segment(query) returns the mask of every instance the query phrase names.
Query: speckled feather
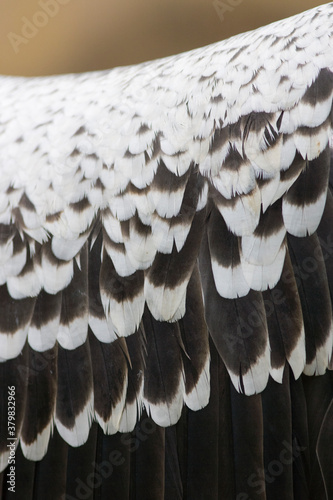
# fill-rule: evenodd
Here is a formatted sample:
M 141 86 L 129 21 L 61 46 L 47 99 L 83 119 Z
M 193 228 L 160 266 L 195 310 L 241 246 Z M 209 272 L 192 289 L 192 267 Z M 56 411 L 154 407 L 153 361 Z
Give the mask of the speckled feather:
M 175 425 L 185 404 L 195 411 L 207 405 L 210 389 L 208 331 L 237 391 L 250 395 L 264 391 L 270 377 L 282 384 L 288 363 L 294 375 L 325 373 L 332 355 L 332 317 L 330 273 L 325 271 L 323 252 L 316 233 L 318 225 L 332 216 L 326 202 L 330 173 L 333 84 L 333 4 L 327 4 L 299 15 L 207 47 L 152 62 L 100 72 L 36 78 L 0 77 L 0 360 L 17 379 L 15 362 L 25 349 L 31 350 L 30 365 L 38 354 L 51 353 L 46 362 L 51 371 L 31 371 L 24 397 L 28 401 L 17 431 L 22 434 L 22 451 L 29 459 L 39 459 L 46 453 L 48 440 L 54 426 L 65 441 L 75 447 L 87 441 L 91 423 L 95 418 L 106 433 L 131 432 L 144 409 L 159 426 Z M 34 413 L 33 398 L 51 388 L 42 416 L 29 428 Z M 311 294 L 320 290 L 320 308 L 309 307 Z M 4 452 L 1 459 L 5 465 L 8 453 Z

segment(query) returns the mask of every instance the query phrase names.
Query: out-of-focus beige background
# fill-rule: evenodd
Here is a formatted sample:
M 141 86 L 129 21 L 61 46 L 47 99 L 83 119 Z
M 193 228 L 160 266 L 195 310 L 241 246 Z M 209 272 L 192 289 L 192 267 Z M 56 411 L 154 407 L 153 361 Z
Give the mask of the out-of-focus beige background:
M 67 72 L 77 72 L 130 64 L 168 55 L 198 47 L 297 13 L 323 3 L 315 0 L 281 0 L 277 1 L 257 0 L 0 0 L 0 74 L 37 75 Z

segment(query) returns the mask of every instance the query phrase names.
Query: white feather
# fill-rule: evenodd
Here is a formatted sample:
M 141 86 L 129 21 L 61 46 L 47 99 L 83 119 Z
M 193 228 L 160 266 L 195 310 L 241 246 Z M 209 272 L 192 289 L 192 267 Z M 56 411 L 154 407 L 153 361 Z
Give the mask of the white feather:
M 250 287 L 246 280 L 245 280 L 241 264 L 225 267 L 221 265 L 212 257 L 212 269 L 216 288 L 219 294 L 220 295 L 225 298 L 231 299 L 244 296 L 248 294 Z
M 241 263 L 244 276 L 247 283 L 253 290 L 262 291 L 266 290 L 268 288 L 274 288 L 274 287 L 280 279 L 284 263 L 286 251 L 286 247 L 284 243 L 280 248 L 273 262 L 268 264 L 259 265 L 250 263 L 241 257 Z
M 120 399 L 116 405 L 112 410 L 110 418 L 106 421 L 95 411 L 95 416 L 97 421 L 105 433 L 109 435 L 114 434 L 119 431 L 122 419 L 126 399 L 128 379 L 127 380 L 127 373 L 124 382 Z
M 111 318 L 105 319 L 107 318 L 101 319 L 96 317 L 90 314 L 89 319 L 89 325 L 94 334 L 99 341 L 104 343 L 108 343 L 112 342 L 118 338 L 115 332 L 116 332 L 115 326 L 113 324 Z
M 158 215 L 163 218 L 170 218 L 178 215 L 179 214 L 183 198 L 185 187 L 181 186 L 177 191 L 165 191 L 150 189 L 149 198 Z
M 23 274 L 16 276 L 9 277 L 7 280 L 7 287 L 8 291 L 12 298 L 17 299 L 21 299 L 27 297 L 34 297 L 38 295 L 40 291 L 42 286 L 41 282 L 42 276 L 40 270 L 35 263 L 32 268 L 27 272 Z
M 270 370 L 270 353 L 269 344 L 267 341 L 266 345 L 265 352 L 260 356 L 255 364 L 252 364 L 250 369 L 246 373 L 242 373 L 242 378 L 244 389 L 244 394 L 249 395 L 257 394 L 263 391 L 267 384 Z M 239 376 L 236 376 L 231 370 L 229 372 L 230 377 L 234 386 L 239 393 L 243 390 L 241 385 Z
M 154 246 L 158 252 L 169 254 L 172 252 L 173 246 L 175 243 L 178 253 L 184 245 L 188 235 L 191 228 L 189 223 L 184 223 L 181 221 L 178 223 L 171 225 L 168 221 L 157 216 L 153 216 L 152 221 L 152 237 Z
M 259 188 L 255 188 L 251 194 L 239 196 L 234 199 L 232 203 L 224 204 L 217 204 L 218 208 L 226 223 L 231 232 L 238 236 L 252 234 L 255 228 L 257 227 L 260 217 L 261 200 Z
M 156 254 L 156 250 L 153 239 L 153 235 L 144 236 L 135 230 L 134 224 L 130 223 L 130 233 L 129 238 L 127 238 L 125 242 L 125 246 L 126 252 L 130 261 L 134 268 L 139 269 L 148 269 L 152 264 L 154 260 Z
M 111 259 L 116 271 L 118 275 L 123 277 L 132 275 L 137 269 L 133 265 L 124 249 L 125 248 L 117 248 L 113 246 L 108 245 L 108 243 L 104 241 L 104 246 L 108 254 Z
M 28 323 L 21 328 L 19 328 L 13 333 L 8 333 L 0 332 L 0 362 L 10 359 L 16 358 L 22 350 L 26 341 L 28 330 Z
M 271 263 L 275 260 L 276 256 L 279 251 L 284 239 L 286 235 L 286 230 L 283 225 L 278 231 L 266 237 L 259 237 L 254 234 L 252 235 L 246 235 L 241 238 L 241 251 L 242 259 L 249 263 L 259 265 L 266 265 Z
M 295 236 L 302 237 L 313 234 L 316 230 L 320 222 L 326 202 L 327 193 L 323 192 L 315 203 L 307 203 L 300 206 L 289 203 L 288 199 L 284 198 L 282 208 L 283 218 L 286 229 L 289 233 Z
M 186 280 L 174 288 L 169 288 L 163 285 L 156 287 L 146 277 L 144 287 L 144 294 L 148 306 L 155 319 L 159 321 L 176 321 L 183 317 L 185 313 L 186 291 L 188 281 Z
M 117 218 L 113 216 L 109 210 L 105 210 L 102 214 L 102 220 L 103 226 L 111 240 L 116 243 L 123 243 L 124 239 L 123 238 L 121 226 L 120 222 Z
M 93 392 L 91 392 L 90 397 L 85 406 L 79 415 L 75 418 L 75 422 L 73 428 L 68 428 L 63 425 L 55 414 L 55 424 L 59 433 L 63 440 L 73 447 L 77 447 L 83 445 L 87 441 L 91 424 L 93 417 L 93 407 L 94 403 Z
M 184 395 L 184 401 L 188 408 L 194 411 L 200 410 L 208 404 L 210 395 L 210 357 L 208 356 L 206 361 L 205 366 L 201 374 L 198 381 L 195 386 L 190 393 Z
M 109 207 L 114 217 L 121 221 L 127 220 L 132 217 L 135 213 L 136 209 L 132 196 L 128 194 L 113 196 L 110 200 Z
M 131 432 L 134 428 L 136 424 L 139 420 L 143 409 L 143 378 L 142 376 L 139 389 L 137 390 L 136 397 L 135 401 L 131 403 L 125 401 L 125 405 L 123 411 L 119 424 L 119 432 Z M 141 371 L 139 376 L 142 375 Z
M 88 331 L 88 318 L 86 314 L 84 317 L 76 318 L 68 324 L 64 324 L 60 323 L 58 329 L 57 340 L 60 345 L 65 349 L 72 350 L 84 344 L 86 340 Z
M 57 317 L 44 324 L 39 328 L 29 325 L 28 336 L 28 341 L 31 348 L 38 352 L 43 352 L 54 347 L 56 340 L 59 327 L 59 317 Z
M 40 269 L 40 276 L 42 279 L 43 286 L 46 292 L 50 294 L 55 294 L 62 290 L 68 286 L 72 279 L 74 270 L 73 265 L 73 261 L 71 260 L 67 262 L 62 260 L 58 265 L 50 261 L 46 255 L 46 254 L 42 254 L 41 267 L 37 269 L 37 273 Z
M 311 137 L 303 134 L 296 131 L 293 135 L 293 139 L 295 143 L 296 148 L 300 153 L 304 159 L 310 161 L 318 157 L 325 148 L 328 142 L 329 137 L 331 129 L 329 121 L 325 127 L 320 127 L 316 134 L 312 133 Z
M 86 232 L 81 235 L 77 235 L 75 239 L 68 239 L 53 237 L 51 243 L 52 252 L 57 258 L 62 260 L 69 261 L 75 257 L 79 252 L 84 244 L 88 240 L 89 233 Z
M 147 398 L 143 398 L 143 401 L 148 414 L 153 420 L 156 424 L 162 427 L 168 427 L 175 424 L 179 420 L 182 410 L 183 406 L 184 384 L 182 377 L 181 376 L 179 383 L 178 389 L 171 402 L 161 403 L 152 404 L 145 399 Z
M 333 328 L 331 323 L 330 336 L 329 334 L 325 342 L 322 346 L 316 348 L 316 353 L 315 357 L 311 363 L 306 363 L 304 369 L 304 373 L 309 376 L 316 375 L 324 375 L 328 367 L 331 360 L 332 354 L 332 348 Z
M 289 355 L 287 359 L 289 364 L 292 369 L 295 379 L 297 380 L 301 374 L 304 368 L 306 360 L 305 341 L 305 336 L 304 327 L 302 324 L 302 329 L 296 345 Z
M 131 300 L 130 299 L 119 302 L 109 297 L 109 295 L 104 293 L 102 288 L 101 290 L 101 298 L 106 318 L 110 318 L 115 329 L 117 335 L 122 337 L 130 335 L 136 331 L 140 323 L 143 313 L 145 302 L 143 292 Z
M 25 245 L 20 251 L 13 255 L 8 255 L 8 259 L 4 263 L 0 265 L 0 282 L 1 284 L 5 283 L 8 277 L 16 276 L 20 274 L 26 262 L 27 254 L 27 249 Z M 1 256 L 5 259 L 4 255 Z
M 53 425 L 54 424 L 50 422 L 43 430 L 42 432 L 37 434 L 36 440 L 31 444 L 25 443 L 22 436 L 20 440 L 21 447 L 24 457 L 29 460 L 38 461 L 42 459 L 46 454 Z

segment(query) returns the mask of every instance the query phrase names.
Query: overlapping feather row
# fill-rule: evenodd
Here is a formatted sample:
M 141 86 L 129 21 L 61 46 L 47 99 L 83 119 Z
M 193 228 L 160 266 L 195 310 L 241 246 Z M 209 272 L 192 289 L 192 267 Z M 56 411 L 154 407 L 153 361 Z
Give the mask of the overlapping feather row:
M 265 389 L 269 376 L 281 383 L 288 362 L 296 378 L 301 374 L 323 374 L 330 362 L 332 351 L 331 231 L 333 214 L 332 197 L 329 189 L 330 163 L 329 140 L 332 134 L 333 62 L 332 41 L 320 32 L 307 51 L 286 49 L 292 31 L 296 47 L 306 44 L 304 17 L 300 16 L 282 37 L 277 24 L 270 35 L 264 29 L 255 33 L 250 50 L 267 45 L 273 55 L 264 67 L 248 68 L 246 36 L 176 58 L 138 68 L 136 82 L 144 92 L 134 97 L 133 68 L 95 75 L 93 89 L 87 75 L 31 80 L 1 79 L 0 96 L 6 95 L 8 107 L 1 111 L 0 160 L 4 165 L 0 201 L 0 368 L 2 379 L 19 388 L 22 404 L 16 418 L 24 455 L 36 461 L 45 455 L 53 424 L 68 443 L 77 447 L 86 441 L 92 420 L 96 419 L 106 433 L 132 430 L 144 406 L 158 425 L 167 426 L 177 422 L 184 404 L 196 411 L 207 404 L 209 396 L 209 359 L 208 330 L 237 390 L 251 395 Z M 18 117 L 12 124 L 7 110 L 38 96 L 35 115 L 18 109 Z M 332 4 L 309 19 L 319 27 L 323 17 L 333 18 Z M 0 447 L 2 465 L 6 464 L 7 451 L 1 436 Z M 13 165 L 20 160 L 22 164 L 12 172 Z M 162 85 L 168 75 L 169 89 Z M 97 104 L 94 89 L 100 90 Z M 58 131 L 64 129 L 66 142 Z M 108 91 L 113 84 L 112 100 Z

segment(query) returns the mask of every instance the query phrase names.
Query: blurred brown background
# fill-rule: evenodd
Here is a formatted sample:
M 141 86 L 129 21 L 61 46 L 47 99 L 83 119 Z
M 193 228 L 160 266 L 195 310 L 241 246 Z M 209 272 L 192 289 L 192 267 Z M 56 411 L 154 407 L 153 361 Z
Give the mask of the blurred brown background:
M 279 0 L 278 2 L 259 0 L 1 0 L 0 11 L 0 74 L 37 75 L 67 72 L 77 72 L 130 64 L 168 55 L 198 47 L 297 13 L 323 3 L 315 0 Z

